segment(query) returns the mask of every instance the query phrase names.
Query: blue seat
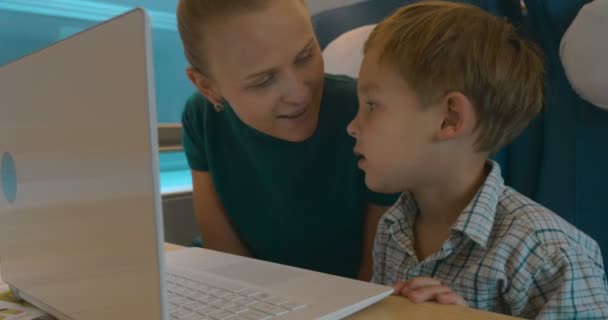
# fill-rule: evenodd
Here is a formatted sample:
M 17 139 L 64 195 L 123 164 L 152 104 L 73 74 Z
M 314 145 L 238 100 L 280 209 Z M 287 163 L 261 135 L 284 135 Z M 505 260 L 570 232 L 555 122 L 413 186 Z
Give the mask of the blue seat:
M 595 239 L 603 250 L 604 262 L 608 260 L 608 233 L 603 229 L 608 223 L 608 218 L 605 201 L 608 195 L 606 184 L 608 180 L 608 148 L 605 147 L 608 140 L 608 113 L 586 102 L 575 93 L 567 79 L 559 55 L 559 47 L 562 36 L 583 5 L 591 1 L 579 0 L 558 1 L 550 0 L 525 0 L 528 11 L 526 29 L 536 40 L 544 51 L 547 69 L 546 80 L 545 107 L 543 112 L 523 134 L 502 155 L 506 163 L 505 173 L 507 182 L 512 186 L 555 212 Z
M 404 6 L 418 1 L 416 0 L 369 0 L 350 5 L 329 10 L 317 14 L 312 17 L 313 26 L 321 47 L 323 49 L 334 39 L 340 35 L 348 31 L 364 25 L 373 24 L 377 23 L 390 15 L 397 9 Z M 519 0 L 464 0 L 456 2 L 464 2 L 476 5 L 488 11 L 498 15 L 507 17 L 513 21 L 517 21 L 520 17 Z

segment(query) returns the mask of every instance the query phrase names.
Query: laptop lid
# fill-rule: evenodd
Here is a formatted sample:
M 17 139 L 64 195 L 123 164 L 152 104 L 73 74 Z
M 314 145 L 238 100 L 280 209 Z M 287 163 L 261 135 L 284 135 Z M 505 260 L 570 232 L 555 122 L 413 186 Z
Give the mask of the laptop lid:
M 143 9 L 137 9 L 80 33 L 0 68 L 0 169 L 2 181 L 0 193 L 0 260 L 3 280 L 18 290 L 20 296 L 61 319 L 97 320 L 118 319 L 160 319 L 163 312 L 161 275 L 163 270 L 161 205 L 159 191 L 155 105 L 149 20 Z

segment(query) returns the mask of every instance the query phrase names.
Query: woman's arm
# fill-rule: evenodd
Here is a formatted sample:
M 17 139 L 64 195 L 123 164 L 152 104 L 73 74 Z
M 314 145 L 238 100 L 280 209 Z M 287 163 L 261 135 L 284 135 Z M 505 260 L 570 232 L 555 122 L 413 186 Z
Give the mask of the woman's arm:
M 194 208 L 195 214 L 203 239 L 203 246 L 208 249 L 215 250 L 245 256 L 251 256 L 249 251 L 239 237 L 231 223 L 216 192 L 211 176 L 208 172 L 192 170 L 193 194 Z
M 364 213 L 365 217 L 364 236 L 362 262 L 359 274 L 359 280 L 366 281 L 370 281 L 372 274 L 372 252 L 377 228 L 379 220 L 389 207 L 380 206 L 369 203 Z

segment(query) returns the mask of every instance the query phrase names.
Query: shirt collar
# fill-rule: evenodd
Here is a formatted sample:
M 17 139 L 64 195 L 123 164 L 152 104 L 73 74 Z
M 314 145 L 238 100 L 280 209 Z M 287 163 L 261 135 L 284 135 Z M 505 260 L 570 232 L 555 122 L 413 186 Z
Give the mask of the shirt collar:
M 458 217 L 451 229 L 462 233 L 485 249 L 494 224 L 494 221 L 500 197 L 505 188 L 500 167 L 495 161 L 489 160 L 486 165 L 489 171 L 490 171 L 480 189 Z M 396 240 L 406 247 L 410 247 L 414 237 L 413 230 L 415 218 L 419 211 L 418 205 L 415 199 L 411 193 L 406 192 L 402 194 L 398 201 L 387 213 L 384 217 L 383 221 L 391 231 Z
M 417 203 L 411 193 L 405 192 L 399 198 L 393 207 L 390 208 L 384 216 L 382 222 L 397 243 L 411 256 L 416 256 L 413 248 L 414 232 L 414 226 L 415 218 L 419 210 Z
M 451 229 L 462 232 L 468 237 L 485 249 L 493 227 L 495 217 L 501 194 L 505 188 L 504 181 L 501 174 L 500 166 L 495 161 L 489 160 L 486 165 L 490 172 L 487 176 L 484 182 L 476 194 L 456 220 Z

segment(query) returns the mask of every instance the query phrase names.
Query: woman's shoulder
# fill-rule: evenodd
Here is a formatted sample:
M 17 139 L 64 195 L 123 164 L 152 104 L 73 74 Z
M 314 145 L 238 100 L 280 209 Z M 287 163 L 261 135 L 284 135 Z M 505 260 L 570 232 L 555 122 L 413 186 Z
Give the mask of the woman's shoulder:
M 209 111 L 213 109 L 210 103 L 200 92 L 197 91 L 192 94 L 189 97 L 186 101 L 182 114 L 182 123 L 184 126 L 191 125 L 198 128 L 204 128 L 204 123 L 206 123 L 206 119 L 211 115 Z
M 208 101 L 200 92 L 196 91 L 190 95 L 186 101 L 183 113 L 185 117 L 186 116 L 191 117 L 197 114 L 202 114 L 204 110 L 205 110 L 209 103 Z
M 356 79 L 345 75 L 325 74 L 324 91 L 322 104 L 326 106 L 331 110 L 337 111 L 341 110 L 340 113 L 347 109 L 346 113 L 349 117 L 354 115 L 358 107 L 357 86 Z

